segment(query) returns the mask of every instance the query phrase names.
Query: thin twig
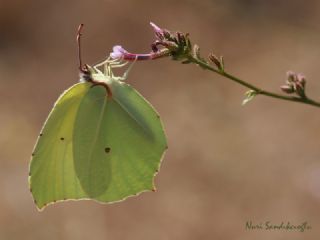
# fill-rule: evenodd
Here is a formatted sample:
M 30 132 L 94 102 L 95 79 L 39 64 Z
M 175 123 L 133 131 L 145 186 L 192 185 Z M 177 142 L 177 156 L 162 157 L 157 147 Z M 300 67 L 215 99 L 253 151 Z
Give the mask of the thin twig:
M 211 66 L 210 64 L 200 59 L 196 58 L 192 56 L 189 56 L 189 61 L 199 65 L 200 66 L 205 69 L 209 70 L 229 79 L 256 92 L 259 95 L 264 95 L 270 97 L 288 101 L 297 102 L 317 107 L 320 107 L 320 103 L 313 100 L 307 97 L 301 98 L 302 97 L 297 97 L 289 96 L 278 94 L 264 90 L 256 86 L 238 78 L 224 71 L 220 71 Z

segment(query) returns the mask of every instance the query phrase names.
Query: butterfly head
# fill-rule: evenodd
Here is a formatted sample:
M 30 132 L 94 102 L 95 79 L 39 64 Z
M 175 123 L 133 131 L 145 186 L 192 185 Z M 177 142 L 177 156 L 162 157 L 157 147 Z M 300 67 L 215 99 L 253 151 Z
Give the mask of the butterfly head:
M 80 78 L 80 82 L 88 82 L 92 81 L 92 68 L 88 65 L 85 64 L 84 66 L 80 68 L 79 74 Z

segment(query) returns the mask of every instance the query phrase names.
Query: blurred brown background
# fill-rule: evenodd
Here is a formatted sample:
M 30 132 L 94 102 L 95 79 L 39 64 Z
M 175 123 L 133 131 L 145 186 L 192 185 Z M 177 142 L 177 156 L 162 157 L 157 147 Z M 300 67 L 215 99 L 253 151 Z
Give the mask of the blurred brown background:
M 85 62 L 92 64 L 104 58 L 115 44 L 121 44 L 131 52 L 147 52 L 154 37 L 148 21 L 152 21 L 168 29 L 189 32 L 193 41 L 199 44 L 204 57 L 211 51 L 225 56 L 227 70 L 264 88 L 277 91 L 284 82 L 287 69 L 302 72 L 307 76 L 309 95 L 320 101 L 319 67 L 320 63 L 320 2 L 315 0 L 304 1 L 294 0 L 222 0 L 152 1 L 144 0 L 42 1 L 0 0 L 0 169 L 0 239 L 9 240 L 21 239 L 28 240 L 47 239 L 75 240 L 90 239 L 134 240 L 201 239 L 292 239 L 317 239 L 320 234 L 320 112 L 317 108 L 260 97 L 242 108 L 241 103 L 245 89 L 223 78 L 192 65 L 182 65 L 169 59 L 137 63 L 131 73 L 128 81 L 152 103 L 160 113 L 166 128 L 169 144 L 169 148 L 156 181 L 157 193 L 145 193 L 123 202 L 110 205 L 101 205 L 91 201 L 67 202 L 50 206 L 40 213 L 36 209 L 27 185 L 28 164 L 33 147 L 41 127 L 55 100 L 67 88 L 78 81 L 75 35 L 78 24 L 85 23 L 83 45 Z M 282 221 L 298 224 L 307 221 L 313 229 L 303 233 L 292 231 L 247 231 L 244 224 L 249 220 L 257 223 L 268 221 L 278 225 Z

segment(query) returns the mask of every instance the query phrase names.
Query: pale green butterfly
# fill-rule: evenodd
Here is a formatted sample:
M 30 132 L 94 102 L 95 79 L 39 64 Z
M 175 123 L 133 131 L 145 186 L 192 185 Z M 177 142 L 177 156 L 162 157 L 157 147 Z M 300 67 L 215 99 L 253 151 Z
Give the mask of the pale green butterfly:
M 85 69 L 81 67 L 80 40 L 80 35 L 81 26 L 78 33 L 79 58 L 82 77 L 80 83 L 75 84 L 63 93 L 56 102 L 43 127 L 34 149 L 30 165 L 29 180 L 30 191 L 39 210 L 51 203 L 65 200 L 90 199 L 104 203 L 108 203 L 122 200 L 130 196 L 146 191 L 155 191 L 154 176 L 158 172 L 163 155 L 167 146 L 166 138 L 161 121 L 158 114 L 151 105 L 133 88 L 124 82 L 132 65 L 128 69 L 122 77 L 114 76 L 112 69 L 122 67 L 127 63 L 120 60 L 107 60 L 92 67 L 86 65 Z M 98 67 L 104 67 L 102 72 Z

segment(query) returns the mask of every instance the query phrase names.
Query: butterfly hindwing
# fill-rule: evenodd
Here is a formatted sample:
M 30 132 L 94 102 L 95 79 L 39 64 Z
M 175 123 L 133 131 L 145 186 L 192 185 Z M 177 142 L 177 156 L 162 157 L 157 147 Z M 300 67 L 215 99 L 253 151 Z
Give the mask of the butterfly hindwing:
M 74 127 L 74 156 L 76 173 L 85 192 L 92 198 L 102 202 L 109 202 L 118 201 L 146 190 L 154 190 L 153 178 L 159 167 L 162 155 L 166 147 L 166 140 L 164 134 L 162 125 L 158 115 L 148 102 L 130 86 L 119 81 L 113 81 L 111 87 L 113 95 L 110 99 L 107 94 L 106 89 L 102 86 L 96 86 L 92 87 L 83 99 L 80 105 Z

